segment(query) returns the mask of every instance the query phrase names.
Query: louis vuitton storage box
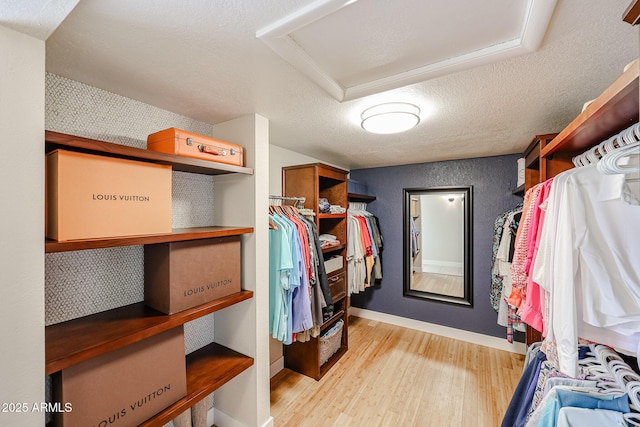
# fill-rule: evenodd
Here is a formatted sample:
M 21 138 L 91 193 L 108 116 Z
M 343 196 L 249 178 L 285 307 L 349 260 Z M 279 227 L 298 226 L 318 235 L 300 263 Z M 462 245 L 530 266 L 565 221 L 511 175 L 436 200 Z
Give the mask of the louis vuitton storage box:
M 169 166 L 62 150 L 56 150 L 47 154 L 46 163 L 46 237 L 60 241 L 154 234 L 171 233 L 171 167 Z
M 144 252 L 144 284 L 145 304 L 166 314 L 171 314 L 241 291 L 240 244 L 240 236 L 227 237 L 145 245 Z
M 53 375 L 54 400 L 72 410 L 55 414 L 54 420 L 57 427 L 95 426 L 126 427 L 135 426 L 150 418 L 165 408 L 186 396 L 186 366 L 183 328 L 180 326 L 65 369 Z

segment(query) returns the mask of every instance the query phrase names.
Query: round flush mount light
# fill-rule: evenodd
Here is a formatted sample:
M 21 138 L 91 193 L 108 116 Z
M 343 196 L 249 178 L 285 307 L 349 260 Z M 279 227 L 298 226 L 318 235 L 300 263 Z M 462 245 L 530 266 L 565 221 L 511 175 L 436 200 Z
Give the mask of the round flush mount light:
M 402 132 L 410 129 L 416 126 L 420 121 L 420 108 L 413 104 L 401 102 L 391 102 L 377 105 L 364 110 L 361 116 L 362 121 L 361 124 L 362 128 L 369 132 L 379 134 L 390 134 Z

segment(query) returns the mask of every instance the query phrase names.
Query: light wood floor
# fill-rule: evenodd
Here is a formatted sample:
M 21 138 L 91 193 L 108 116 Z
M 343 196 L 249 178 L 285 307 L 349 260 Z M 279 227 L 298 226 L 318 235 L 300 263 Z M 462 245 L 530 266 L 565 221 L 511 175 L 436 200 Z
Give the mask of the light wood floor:
M 416 290 L 458 297 L 463 297 L 464 295 L 463 275 L 452 275 L 428 272 L 414 272 L 411 287 L 412 290 Z
M 499 426 L 522 371 L 524 356 L 472 344 L 461 341 L 352 316 L 349 325 L 349 350 L 320 382 L 285 369 L 271 379 L 271 414 L 274 418 L 276 427 L 289 426 L 301 427 L 356 426 L 368 427 L 383 426 L 403 427 L 407 426 L 434 427 L 470 426 L 487 427 Z

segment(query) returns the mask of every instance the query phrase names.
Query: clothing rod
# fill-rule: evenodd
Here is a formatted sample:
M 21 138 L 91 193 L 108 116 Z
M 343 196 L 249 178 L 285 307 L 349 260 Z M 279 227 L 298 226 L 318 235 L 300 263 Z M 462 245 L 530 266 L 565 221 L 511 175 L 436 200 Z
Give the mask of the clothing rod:
M 280 196 L 270 195 L 269 197 L 270 199 L 283 200 L 298 201 L 305 202 L 307 198 L 303 197 L 298 197 Z
M 303 197 L 299 197 L 281 196 L 270 195 L 269 197 L 271 201 L 272 200 L 277 201 L 275 200 L 282 201 L 291 201 L 296 202 L 292 205 L 297 208 L 302 209 L 307 198 Z

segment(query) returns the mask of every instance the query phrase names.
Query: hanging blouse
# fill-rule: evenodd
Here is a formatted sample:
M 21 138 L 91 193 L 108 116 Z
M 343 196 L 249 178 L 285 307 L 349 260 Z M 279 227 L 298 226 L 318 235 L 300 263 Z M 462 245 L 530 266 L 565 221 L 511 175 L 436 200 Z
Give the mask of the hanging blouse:
M 623 199 L 625 175 L 602 175 L 594 165 L 568 171 L 556 176 L 552 186 L 538 254 L 534 266 L 534 280 L 550 292 L 550 326 L 547 337 L 555 342 L 560 370 L 567 375 L 575 376 L 578 336 L 632 352 L 638 352 L 640 343 L 640 265 L 631 254 L 640 254 L 640 207 Z

